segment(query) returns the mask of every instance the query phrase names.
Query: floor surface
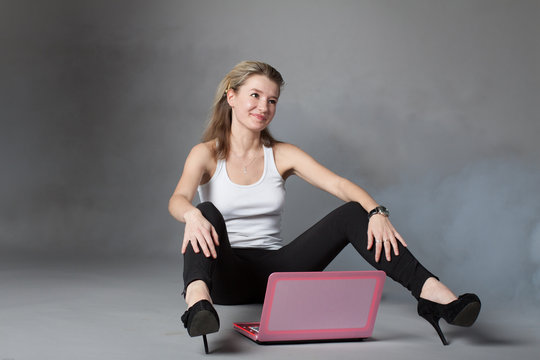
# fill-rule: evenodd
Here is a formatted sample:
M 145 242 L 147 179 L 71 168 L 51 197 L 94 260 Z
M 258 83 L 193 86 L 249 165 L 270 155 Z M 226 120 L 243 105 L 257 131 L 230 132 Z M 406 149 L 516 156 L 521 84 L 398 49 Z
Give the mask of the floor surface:
M 261 310 L 261 305 L 216 306 L 222 323 L 220 332 L 208 336 L 211 354 L 205 355 L 201 338 L 190 338 L 182 327 L 179 319 L 185 308 L 180 295 L 181 280 L 180 262 L 171 258 L 162 260 L 118 262 L 61 261 L 49 262 L 25 261 L 3 261 L 0 266 L 0 360 L 47 359 L 61 360 L 108 359 L 112 360 L 161 359 L 200 359 L 204 358 L 265 359 L 428 359 L 538 359 L 540 351 L 540 314 L 538 306 L 525 307 L 509 304 L 497 304 L 495 300 L 483 299 L 483 308 L 478 321 L 472 328 L 461 328 L 443 324 L 443 330 L 451 343 L 448 347 L 441 344 L 433 328 L 416 314 L 415 301 L 387 280 L 372 339 L 360 342 L 277 345 L 264 346 L 256 344 L 238 334 L 232 328 L 232 321 L 258 321 Z

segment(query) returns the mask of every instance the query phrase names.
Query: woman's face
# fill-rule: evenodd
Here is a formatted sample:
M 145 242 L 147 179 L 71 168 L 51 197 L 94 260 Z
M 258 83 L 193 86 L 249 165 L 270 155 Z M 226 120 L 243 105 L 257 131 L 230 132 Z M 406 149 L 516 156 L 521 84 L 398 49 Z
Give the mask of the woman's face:
M 236 120 L 236 125 L 244 127 L 252 131 L 261 131 L 269 125 L 274 116 L 279 95 L 279 86 L 267 77 L 263 75 L 251 75 L 237 91 L 230 89 L 227 94 L 227 100 L 232 109 L 232 118 L 233 124 Z

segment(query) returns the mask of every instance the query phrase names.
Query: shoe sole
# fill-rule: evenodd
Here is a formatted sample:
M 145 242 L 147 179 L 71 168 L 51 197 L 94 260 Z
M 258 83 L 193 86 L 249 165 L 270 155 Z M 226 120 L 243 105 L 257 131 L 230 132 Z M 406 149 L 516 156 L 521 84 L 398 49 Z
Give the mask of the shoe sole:
M 188 334 L 192 337 L 204 335 L 216 332 L 219 330 L 219 323 L 215 316 L 211 311 L 205 310 L 200 310 L 194 317 L 191 322 L 190 326 L 188 330 Z
M 479 314 L 481 305 L 479 302 L 473 302 L 466 305 L 456 316 L 454 320 L 449 324 L 460 326 L 468 327 L 472 325 L 476 320 Z

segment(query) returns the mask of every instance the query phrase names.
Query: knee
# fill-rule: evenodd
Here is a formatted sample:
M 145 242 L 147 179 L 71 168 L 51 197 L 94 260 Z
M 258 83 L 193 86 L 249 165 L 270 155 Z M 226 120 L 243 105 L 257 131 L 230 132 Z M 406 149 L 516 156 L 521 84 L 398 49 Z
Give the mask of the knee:
M 196 207 L 204 214 L 207 213 L 215 213 L 215 212 L 219 213 L 219 211 L 212 202 L 208 201 L 204 202 L 199 203 Z
M 359 202 L 354 201 L 350 201 L 343 205 L 343 210 L 345 214 L 349 214 L 356 218 L 361 217 L 366 217 L 367 219 L 367 213 L 364 209 L 360 204 Z
M 216 225 L 220 223 L 224 223 L 224 220 L 222 214 L 212 202 L 206 201 L 208 202 L 203 202 L 197 205 L 196 207 L 201 211 L 202 215 L 216 227 Z
M 367 212 L 364 209 L 358 202 L 354 201 L 350 201 L 341 207 L 340 218 L 344 223 L 347 228 L 350 225 L 355 228 L 361 227 L 367 230 L 368 220 Z

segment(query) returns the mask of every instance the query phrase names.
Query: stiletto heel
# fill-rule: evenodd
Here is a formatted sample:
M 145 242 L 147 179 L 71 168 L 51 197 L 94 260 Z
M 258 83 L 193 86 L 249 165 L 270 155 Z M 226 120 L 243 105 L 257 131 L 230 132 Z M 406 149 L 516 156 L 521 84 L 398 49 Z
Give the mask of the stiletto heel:
M 209 353 L 207 340 L 206 336 L 207 334 L 217 332 L 220 326 L 218 314 L 212 305 L 208 300 L 201 300 L 192 306 L 182 315 L 181 319 L 190 336 L 193 337 L 202 335 L 206 355 Z
M 445 305 L 440 304 L 421 298 L 418 303 L 418 314 L 429 322 L 435 329 L 444 345 L 449 345 L 440 327 L 439 322 L 441 318 L 445 319 L 449 324 L 468 327 L 474 323 L 480 311 L 481 305 L 480 299 L 474 294 L 462 294 L 457 300 Z
M 434 328 L 439 336 L 441 340 L 444 345 L 449 345 L 449 344 L 444 335 L 440 327 L 439 322 L 440 318 L 433 316 L 433 314 L 426 313 L 422 314 L 421 315 L 419 311 L 419 315 L 421 316 L 429 322 Z
M 203 342 L 206 355 L 207 354 L 209 354 L 209 351 L 207 339 L 206 335 L 202 335 L 203 338 Z

